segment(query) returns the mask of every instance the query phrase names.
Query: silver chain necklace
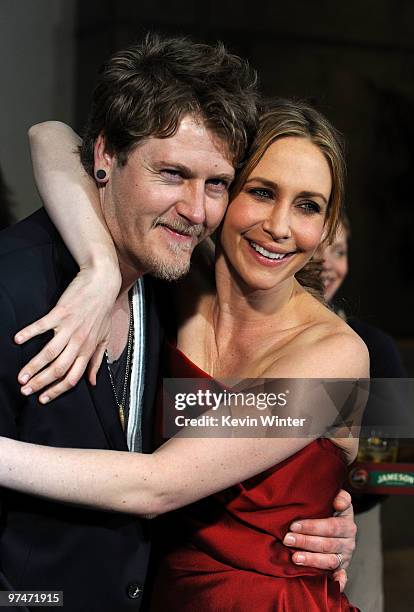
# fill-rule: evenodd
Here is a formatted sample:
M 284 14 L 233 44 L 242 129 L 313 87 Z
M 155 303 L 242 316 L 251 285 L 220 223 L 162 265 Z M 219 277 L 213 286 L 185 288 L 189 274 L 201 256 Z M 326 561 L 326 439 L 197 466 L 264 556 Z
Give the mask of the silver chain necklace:
M 132 352 L 134 335 L 133 314 L 133 308 L 132 291 L 129 300 L 129 307 L 130 309 L 129 324 L 127 346 L 127 351 L 125 371 L 122 390 L 122 395 L 120 400 L 118 397 L 109 361 L 108 352 L 105 351 L 106 362 L 110 380 L 114 396 L 118 410 L 119 417 L 122 428 L 125 432 L 125 413 L 127 392 L 130 375 L 130 368 L 132 357 Z

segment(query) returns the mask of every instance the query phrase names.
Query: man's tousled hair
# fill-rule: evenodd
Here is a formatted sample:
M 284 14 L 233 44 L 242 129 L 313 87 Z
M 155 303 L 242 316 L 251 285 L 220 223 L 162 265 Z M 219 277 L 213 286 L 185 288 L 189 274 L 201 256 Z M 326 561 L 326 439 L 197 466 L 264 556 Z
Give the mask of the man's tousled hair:
M 120 164 L 125 164 L 129 153 L 140 142 L 151 136 L 163 138 L 174 135 L 184 115 L 190 114 L 202 119 L 206 126 L 227 143 L 235 164 L 241 162 L 257 127 L 257 74 L 245 60 L 227 52 L 222 43 L 211 45 L 196 43 L 187 38 L 164 38 L 155 34 L 148 34 L 143 41 L 115 54 L 101 68 L 98 78 L 80 152 L 82 162 L 86 170 L 93 176 L 94 156 L 94 144 L 100 133 L 104 133 L 107 151 L 116 155 Z

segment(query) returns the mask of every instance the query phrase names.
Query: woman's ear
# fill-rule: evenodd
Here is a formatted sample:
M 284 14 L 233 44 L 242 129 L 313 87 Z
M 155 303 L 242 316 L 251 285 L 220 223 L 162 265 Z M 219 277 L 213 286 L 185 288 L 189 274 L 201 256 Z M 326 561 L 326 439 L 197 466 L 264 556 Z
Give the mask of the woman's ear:
M 101 132 L 95 142 L 94 149 L 94 176 L 98 184 L 105 185 L 109 179 L 112 166 L 114 162 L 114 156 L 107 151 L 106 146 L 106 141 L 103 132 Z

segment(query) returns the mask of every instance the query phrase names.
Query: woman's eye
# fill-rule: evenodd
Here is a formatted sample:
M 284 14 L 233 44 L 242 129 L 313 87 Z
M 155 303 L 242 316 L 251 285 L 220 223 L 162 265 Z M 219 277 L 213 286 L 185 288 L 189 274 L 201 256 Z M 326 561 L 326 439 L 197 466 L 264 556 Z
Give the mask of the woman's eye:
M 256 187 L 258 188 L 249 189 L 249 193 L 255 197 L 259 199 L 270 199 L 273 197 L 273 193 L 271 190 L 264 188 Z
M 307 202 L 303 202 L 298 206 L 307 214 L 312 214 L 319 213 L 321 212 L 321 208 L 316 202 L 310 201 L 305 201 Z

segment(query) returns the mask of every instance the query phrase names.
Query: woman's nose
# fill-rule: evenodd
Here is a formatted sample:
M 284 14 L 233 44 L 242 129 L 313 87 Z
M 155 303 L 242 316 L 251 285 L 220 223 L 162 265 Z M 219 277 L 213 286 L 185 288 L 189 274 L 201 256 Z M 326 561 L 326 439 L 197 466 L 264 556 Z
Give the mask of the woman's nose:
M 263 230 L 272 235 L 273 241 L 290 239 L 292 235 L 291 226 L 291 217 L 289 208 L 286 206 L 275 204 L 271 213 L 267 219 L 266 218 L 263 224 Z

